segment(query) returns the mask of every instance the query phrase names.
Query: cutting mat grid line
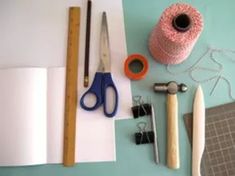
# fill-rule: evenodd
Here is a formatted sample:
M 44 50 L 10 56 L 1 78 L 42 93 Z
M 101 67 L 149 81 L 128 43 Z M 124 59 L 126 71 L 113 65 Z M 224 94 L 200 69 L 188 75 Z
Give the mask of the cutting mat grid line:
M 206 145 L 201 166 L 202 176 L 235 176 L 235 103 L 231 103 L 217 107 L 211 108 L 206 110 Z M 191 138 L 192 131 L 192 114 L 187 114 L 183 117 L 185 118 L 185 123 L 187 130 L 189 134 L 189 138 Z
M 206 141 L 205 160 L 204 164 L 207 166 L 203 167 L 205 169 L 205 175 L 212 176 L 231 176 L 231 174 L 235 175 L 235 171 L 232 173 L 235 169 L 235 165 L 230 165 L 235 162 L 235 158 L 230 157 L 230 153 L 234 152 L 234 144 L 235 146 L 234 140 L 232 136 L 232 128 L 229 125 L 235 123 L 235 112 L 233 112 L 232 116 L 228 117 L 227 115 L 223 116 L 226 112 L 219 113 L 217 112 L 213 119 L 211 118 L 213 121 L 207 123 L 206 128 L 206 133 L 208 137 L 206 137 Z M 208 169 L 207 165 L 208 165 L 212 168 Z M 233 129 L 234 132 L 235 130 L 235 129 Z M 230 124 L 229 122 L 230 119 Z

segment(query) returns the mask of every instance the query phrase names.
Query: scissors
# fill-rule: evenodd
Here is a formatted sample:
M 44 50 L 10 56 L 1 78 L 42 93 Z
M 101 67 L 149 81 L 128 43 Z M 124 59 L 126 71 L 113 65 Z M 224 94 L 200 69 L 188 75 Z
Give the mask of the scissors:
M 80 104 L 82 108 L 88 111 L 92 111 L 97 109 L 98 108 L 102 105 L 103 105 L 103 109 L 105 116 L 109 117 L 113 117 L 116 114 L 118 106 L 118 92 L 116 87 L 112 79 L 111 72 L 110 52 L 109 43 L 108 27 L 107 22 L 106 12 L 103 12 L 102 15 L 101 31 L 100 36 L 100 62 L 93 81 L 91 86 L 82 96 L 80 100 Z M 114 96 L 114 104 L 111 111 L 107 109 L 110 104 L 110 102 L 108 102 L 108 98 L 107 91 L 110 88 Z M 92 95 L 91 94 L 95 95 L 96 99 L 96 100 L 93 106 L 89 106 L 85 103 L 85 99 L 88 95 Z

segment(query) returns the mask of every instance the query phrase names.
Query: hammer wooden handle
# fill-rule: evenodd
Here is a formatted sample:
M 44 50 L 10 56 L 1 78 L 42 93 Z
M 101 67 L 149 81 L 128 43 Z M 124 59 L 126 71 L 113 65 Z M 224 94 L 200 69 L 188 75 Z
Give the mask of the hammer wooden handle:
M 178 104 L 177 95 L 175 94 L 168 94 L 167 97 L 167 166 L 172 169 L 177 169 L 180 167 L 179 150 L 179 146 L 178 127 Z

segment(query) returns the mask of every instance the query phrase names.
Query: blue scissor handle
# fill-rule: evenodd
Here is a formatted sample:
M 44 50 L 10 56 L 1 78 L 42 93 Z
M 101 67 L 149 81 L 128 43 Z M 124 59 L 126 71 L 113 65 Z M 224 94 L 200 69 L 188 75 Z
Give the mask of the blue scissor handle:
M 104 106 L 104 113 L 107 117 L 111 117 L 115 116 L 116 112 L 117 112 L 118 104 L 118 93 L 115 85 L 112 79 L 111 74 L 111 73 L 107 72 L 109 73 L 103 73 L 102 88 L 103 91 L 102 94 Z M 107 107 L 107 103 L 110 103 L 108 102 L 107 101 L 106 96 L 106 92 L 108 88 L 111 88 L 114 92 L 115 103 L 112 111 L 110 112 L 108 112 Z
M 91 111 L 97 109 L 103 102 L 102 89 L 102 85 L 103 73 L 101 72 L 96 72 L 95 77 L 91 86 L 82 96 L 80 100 L 80 104 L 82 108 L 88 111 Z M 89 94 L 92 94 L 96 96 L 96 103 L 92 106 L 90 107 L 86 105 L 84 101 L 86 96 Z

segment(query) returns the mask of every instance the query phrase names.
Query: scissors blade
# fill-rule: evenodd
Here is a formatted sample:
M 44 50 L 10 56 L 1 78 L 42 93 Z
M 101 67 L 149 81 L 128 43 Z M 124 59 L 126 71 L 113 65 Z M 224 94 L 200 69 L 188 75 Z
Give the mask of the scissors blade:
M 100 64 L 98 70 L 99 71 L 106 72 L 110 72 L 111 70 L 110 53 L 109 39 L 108 28 L 106 12 L 103 12 L 102 15 L 101 31 L 100 36 Z

